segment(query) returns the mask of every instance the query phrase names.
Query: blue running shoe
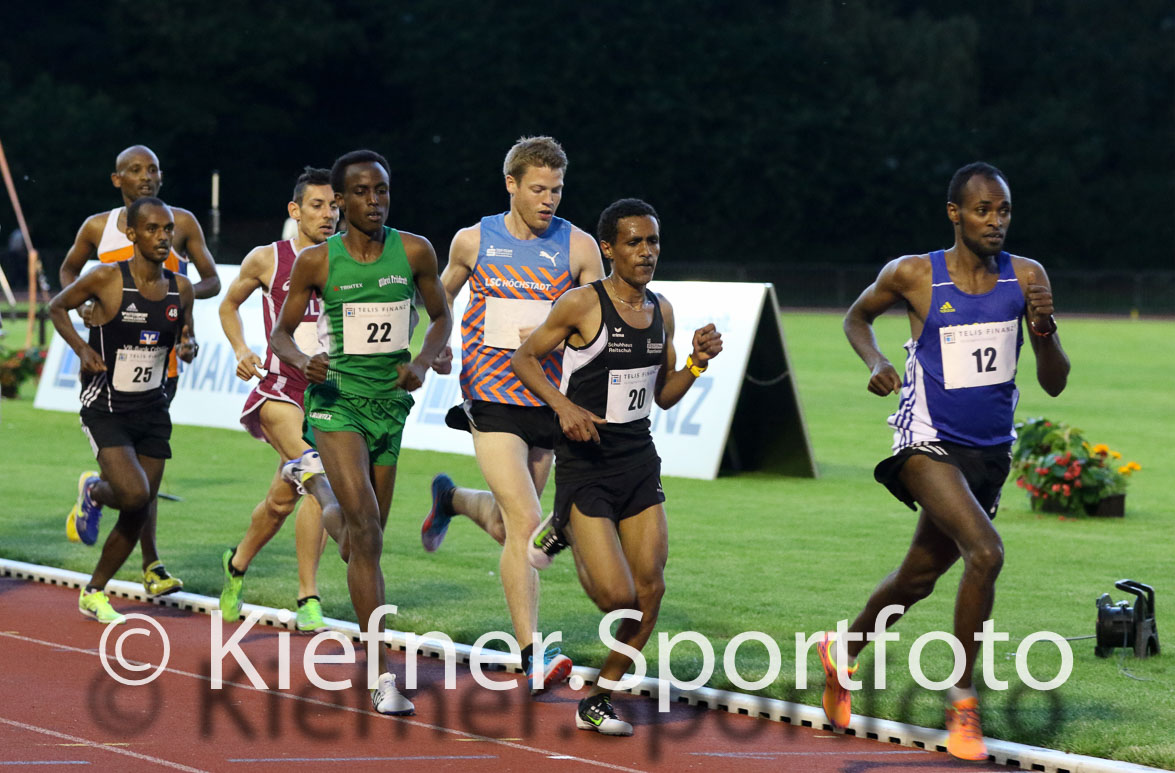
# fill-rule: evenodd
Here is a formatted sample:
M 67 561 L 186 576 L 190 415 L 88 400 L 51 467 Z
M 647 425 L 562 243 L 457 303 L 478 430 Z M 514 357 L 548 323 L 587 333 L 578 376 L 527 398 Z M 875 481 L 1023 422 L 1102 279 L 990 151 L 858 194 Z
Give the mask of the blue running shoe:
M 531 687 L 531 694 L 536 695 L 566 680 L 570 675 L 574 664 L 568 657 L 561 654 L 561 649 L 556 647 L 544 652 L 542 658 L 543 667 L 536 672 L 535 665 L 537 659 L 532 657 L 527 672 Z M 538 679 L 541 675 L 541 685 Z
M 78 497 L 67 518 L 66 532 L 70 541 L 80 541 L 87 545 L 94 545 L 97 540 L 100 520 L 102 513 L 102 506 L 93 501 L 90 495 L 90 489 L 101 480 L 97 471 L 86 471 L 80 475 L 78 485 Z
M 435 476 L 431 484 L 432 500 L 432 507 L 421 525 L 421 538 L 424 549 L 428 552 L 434 552 L 439 548 L 445 537 L 451 519 L 454 514 L 452 507 L 452 493 L 457 487 L 448 475 L 442 473 Z

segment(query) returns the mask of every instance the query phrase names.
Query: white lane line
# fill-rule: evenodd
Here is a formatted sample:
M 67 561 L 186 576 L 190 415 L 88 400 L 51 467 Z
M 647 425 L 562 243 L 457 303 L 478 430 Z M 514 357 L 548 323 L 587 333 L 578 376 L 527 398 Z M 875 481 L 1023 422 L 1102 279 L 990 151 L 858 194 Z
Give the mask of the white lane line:
M 202 769 L 190 767 L 163 759 L 107 745 L 87 739 L 58 732 L 50 729 L 0 717 L 0 723 L 66 740 L 98 750 L 126 756 L 146 761 L 166 767 L 191 773 L 208 773 Z
M 457 735 L 467 739 L 489 742 L 506 747 L 550 757 L 558 753 L 550 750 L 484 736 L 457 729 L 445 727 L 405 717 L 384 715 L 375 712 L 271 689 L 257 689 L 251 684 L 221 680 L 224 685 L 239 688 L 323 707 L 395 721 L 425 729 Z M 92 649 L 85 649 L 6 632 L 0 632 L 0 636 L 65 651 L 97 657 L 98 653 Z M 574 756 L 569 758 L 585 764 L 626 773 L 645 773 L 639 769 L 626 767 L 592 759 Z M 168 667 L 164 667 L 163 672 L 210 682 L 211 677 Z

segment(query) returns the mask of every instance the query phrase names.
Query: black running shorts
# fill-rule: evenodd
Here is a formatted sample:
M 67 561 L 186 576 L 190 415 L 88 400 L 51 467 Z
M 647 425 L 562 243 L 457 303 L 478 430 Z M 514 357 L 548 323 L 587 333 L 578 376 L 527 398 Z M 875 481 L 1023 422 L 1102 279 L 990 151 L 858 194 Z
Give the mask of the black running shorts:
M 913 455 L 924 455 L 937 461 L 951 464 L 961 471 L 972 493 L 982 508 L 993 519 L 996 515 L 1002 489 L 1010 471 L 1011 461 L 1011 444 L 986 447 L 972 447 L 937 441 L 908 446 L 881 462 L 875 467 L 874 478 L 885 486 L 893 495 L 913 510 L 917 510 L 915 499 L 900 479 L 900 472 L 906 461 Z
M 120 413 L 110 413 L 83 407 L 80 413 L 81 426 L 90 441 L 95 458 L 101 449 L 110 447 L 131 446 L 138 455 L 161 459 L 171 459 L 170 439 L 172 424 L 168 411 L 161 406 L 153 409 Z
M 666 500 L 660 480 L 660 458 L 654 459 L 635 466 L 616 466 L 612 470 L 589 476 L 560 476 L 556 465 L 555 523 L 562 529 L 569 522 L 572 504 L 585 516 L 596 518 L 607 518 L 617 523 Z
M 555 433 L 561 431 L 554 411 L 547 406 L 520 406 L 476 400 L 468 400 L 448 410 L 446 417 L 446 425 L 457 430 L 471 431 L 471 427 L 481 432 L 503 432 L 517 435 L 531 448 L 553 449 Z

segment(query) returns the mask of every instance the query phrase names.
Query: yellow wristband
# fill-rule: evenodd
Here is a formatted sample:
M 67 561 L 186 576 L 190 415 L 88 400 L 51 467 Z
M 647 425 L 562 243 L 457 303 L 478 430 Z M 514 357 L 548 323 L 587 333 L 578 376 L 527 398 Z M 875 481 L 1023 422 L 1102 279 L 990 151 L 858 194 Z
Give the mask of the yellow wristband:
M 708 366 L 699 367 L 693 362 L 692 354 L 687 356 L 687 359 L 685 363 L 685 367 L 696 379 L 705 371 Z

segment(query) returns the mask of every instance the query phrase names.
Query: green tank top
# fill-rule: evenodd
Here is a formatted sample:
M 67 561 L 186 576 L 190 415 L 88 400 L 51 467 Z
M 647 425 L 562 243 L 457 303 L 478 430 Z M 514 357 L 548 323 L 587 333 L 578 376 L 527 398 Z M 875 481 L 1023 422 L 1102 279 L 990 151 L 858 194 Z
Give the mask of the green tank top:
M 359 263 L 344 248 L 341 234 L 328 238 L 328 278 L 323 295 L 323 311 L 319 318 L 319 338 L 325 342 L 330 361 L 327 379 L 324 385 L 328 390 L 333 387 L 344 393 L 365 397 L 385 398 L 401 391 L 392 385 L 398 377 L 396 365 L 408 362 L 412 306 L 415 290 L 413 275 L 398 231 L 386 226 L 384 248 L 379 258 L 371 263 Z

